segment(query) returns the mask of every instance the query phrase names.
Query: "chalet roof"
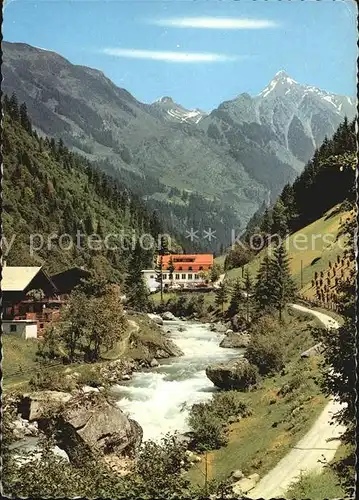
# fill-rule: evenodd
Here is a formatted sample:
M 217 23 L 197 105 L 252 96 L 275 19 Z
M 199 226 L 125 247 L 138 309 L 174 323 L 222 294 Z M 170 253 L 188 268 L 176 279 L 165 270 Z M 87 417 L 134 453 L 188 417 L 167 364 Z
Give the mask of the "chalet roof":
M 188 263 L 190 262 L 196 265 L 213 265 L 213 254 L 171 254 L 163 256 L 163 265 L 167 265 L 171 259 L 174 264 L 185 262 Z
M 51 279 L 58 291 L 62 294 L 70 293 L 76 285 L 80 285 L 82 280 L 90 277 L 91 273 L 88 271 L 80 267 L 73 267 L 66 270 L 51 276 Z
M 41 270 L 41 265 L 40 267 L 30 266 L 32 267 L 24 266 L 4 266 L 2 269 L 2 273 L 1 288 L 4 292 L 23 291 L 31 282 L 35 277 Z

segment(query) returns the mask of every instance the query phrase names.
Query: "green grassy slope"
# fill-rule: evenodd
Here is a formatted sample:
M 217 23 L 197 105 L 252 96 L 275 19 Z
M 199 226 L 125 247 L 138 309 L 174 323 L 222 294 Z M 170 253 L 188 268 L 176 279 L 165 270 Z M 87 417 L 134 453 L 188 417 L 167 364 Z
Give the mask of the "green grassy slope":
M 285 240 L 285 244 L 290 257 L 290 263 L 291 271 L 302 293 L 309 297 L 314 297 L 314 290 L 311 286 L 311 281 L 314 277 L 314 272 L 324 272 L 328 269 L 329 261 L 334 262 L 338 255 L 343 256 L 345 240 L 345 236 L 339 236 L 337 239 L 341 224 L 348 218 L 353 215 L 349 212 L 338 212 L 338 207 L 334 207 L 319 219 L 291 235 Z M 264 249 L 249 263 L 243 268 L 249 270 L 252 276 L 256 276 L 261 262 L 265 255 L 268 249 Z M 227 272 L 227 278 L 232 279 L 242 276 L 242 269 L 238 268 L 234 268 Z M 301 264 L 303 269 L 301 287 Z M 308 243 L 306 245 L 305 238 Z

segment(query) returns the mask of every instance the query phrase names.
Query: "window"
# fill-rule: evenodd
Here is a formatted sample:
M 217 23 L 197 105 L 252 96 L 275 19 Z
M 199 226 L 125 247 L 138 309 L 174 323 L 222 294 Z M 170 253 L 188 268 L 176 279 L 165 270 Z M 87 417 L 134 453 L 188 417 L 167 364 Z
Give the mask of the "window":
M 150 275 L 150 279 L 154 279 L 154 275 Z
M 200 271 L 203 270 L 203 266 L 200 266 L 199 269 Z
M 196 273 L 194 279 L 197 280 L 199 280 L 199 275 L 197 274 Z
M 180 279 L 180 274 L 175 274 L 175 279 L 178 280 Z
M 191 280 L 193 279 L 193 275 L 192 274 L 188 274 L 188 279 Z
M 163 274 L 163 280 L 166 280 L 167 278 L 167 274 Z
M 192 271 L 193 267 L 192 269 L 192 266 L 189 266 L 188 270 Z
M 186 278 L 186 274 L 182 274 L 182 279 L 185 280 Z
M 183 269 L 182 266 L 179 266 L 178 270 L 179 269 L 181 271 Z
M 12 333 L 16 333 L 17 331 L 17 325 L 15 325 L 11 324 L 10 327 L 10 332 Z

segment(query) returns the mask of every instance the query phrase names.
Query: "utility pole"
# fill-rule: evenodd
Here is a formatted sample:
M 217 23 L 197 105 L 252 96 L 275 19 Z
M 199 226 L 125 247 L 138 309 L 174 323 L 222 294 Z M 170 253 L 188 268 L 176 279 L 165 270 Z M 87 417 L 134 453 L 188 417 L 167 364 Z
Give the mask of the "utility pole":
M 207 497 L 208 493 L 208 453 L 206 449 L 205 454 L 205 494 Z
M 160 289 L 161 301 L 161 305 L 163 302 L 163 256 L 161 253 L 160 258 Z
M 303 287 L 303 260 L 301 260 L 301 290 Z

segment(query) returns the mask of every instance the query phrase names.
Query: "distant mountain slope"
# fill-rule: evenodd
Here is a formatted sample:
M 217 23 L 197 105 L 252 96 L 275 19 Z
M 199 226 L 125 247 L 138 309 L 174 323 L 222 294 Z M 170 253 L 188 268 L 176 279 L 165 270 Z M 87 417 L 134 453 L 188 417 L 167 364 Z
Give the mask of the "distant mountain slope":
M 26 45 L 3 42 L 3 89 L 8 93 L 16 92 L 20 101 L 26 102 L 34 124 L 41 132 L 63 139 L 66 144 L 86 152 L 89 158 L 111 162 L 115 169 L 124 169 L 158 179 L 162 185 L 195 192 L 207 199 L 216 199 L 229 214 L 236 214 L 237 222 L 235 229 L 242 228 L 266 195 L 266 187 L 249 177 L 242 164 L 192 123 L 169 121 L 152 106 L 140 103 L 125 90 L 117 87 L 99 71 L 84 67 L 73 65 L 57 54 Z M 165 189 L 158 194 L 167 194 Z
M 171 207 L 181 213 L 178 220 L 182 227 L 189 226 L 193 215 L 188 206 L 180 201 L 186 191 L 203 198 L 206 209 L 204 213 L 206 224 L 210 217 L 209 206 L 213 201 L 224 215 L 215 222 L 216 230 L 224 223 L 223 235 L 244 227 L 248 220 L 263 202 L 276 197 L 287 182 L 292 182 L 325 135 L 330 136 L 346 113 L 350 118 L 354 113 L 354 103 L 348 98 L 333 95 L 298 84 L 281 71 L 259 96 L 252 98 L 246 93 L 233 100 L 225 102 L 207 116 L 198 110 L 189 111 L 167 97 L 149 105 L 140 103 L 127 91 L 116 86 L 100 71 L 72 64 L 58 54 L 19 43 L 3 42 L 3 88 L 9 95 L 15 90 L 20 101 L 26 101 L 35 126 L 43 133 L 63 139 L 66 145 L 87 154 L 90 159 L 102 162 L 103 167 L 116 172 L 128 171 L 150 179 L 153 186 L 157 181 L 158 191 L 149 193 L 146 201 L 157 203 L 166 200 L 171 188 L 179 189 L 181 196 L 172 198 Z
M 206 115 L 208 114 L 198 109 L 190 110 L 186 109 L 182 106 L 174 102 L 171 97 L 166 96 L 159 99 L 151 105 L 153 109 L 157 111 L 168 120 L 198 124 Z
M 258 96 L 252 97 L 247 94 L 242 94 L 230 101 L 225 102 L 200 121 L 199 127 L 206 131 L 208 135 L 227 147 L 231 152 L 245 167 L 249 175 L 270 188 L 277 195 L 279 186 L 283 187 L 283 180 L 292 180 L 293 170 L 300 173 L 317 148 L 321 145 L 326 136 L 331 137 L 346 115 L 351 120 L 355 114 L 355 102 L 350 97 L 335 95 L 311 86 L 301 85 L 288 76 L 284 71 L 280 71 Z

